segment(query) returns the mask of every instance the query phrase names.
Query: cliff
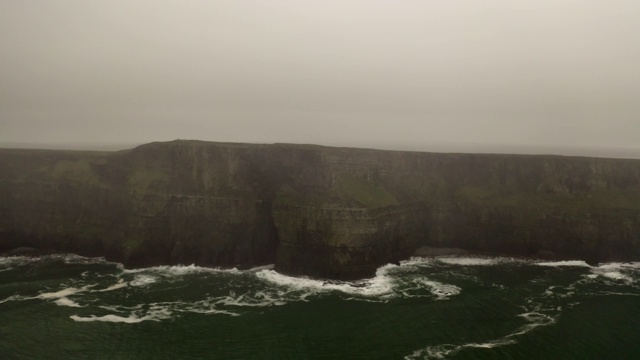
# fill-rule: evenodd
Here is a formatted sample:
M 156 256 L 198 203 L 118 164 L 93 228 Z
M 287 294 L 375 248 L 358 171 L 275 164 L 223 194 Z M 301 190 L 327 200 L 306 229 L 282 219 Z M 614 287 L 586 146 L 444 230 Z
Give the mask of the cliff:
M 512 255 L 586 259 L 591 261 L 640 260 L 640 160 L 547 156 L 476 154 L 442 154 L 278 144 L 270 145 L 232 144 L 191 141 L 175 141 L 163 143 L 151 143 L 120 152 L 97 152 L 0 149 L 0 252 L 73 252 L 90 256 L 101 256 L 133 266 L 165 264 L 196 264 L 212 266 L 251 266 L 275 262 L 277 271 L 329 278 L 355 278 L 371 276 L 379 265 L 404 259 L 423 246 L 450 247 Z

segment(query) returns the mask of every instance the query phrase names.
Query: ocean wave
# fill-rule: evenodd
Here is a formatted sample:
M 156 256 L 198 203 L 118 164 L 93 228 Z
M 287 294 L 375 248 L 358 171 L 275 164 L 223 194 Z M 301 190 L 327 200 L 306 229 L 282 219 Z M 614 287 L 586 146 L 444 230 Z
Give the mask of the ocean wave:
M 506 258 L 493 258 L 471 257 L 436 257 L 437 262 L 449 265 L 466 266 L 490 266 L 499 264 L 507 261 Z
M 89 291 L 90 288 L 96 286 L 96 283 L 91 285 L 87 285 L 81 288 L 70 287 L 54 292 L 42 293 L 35 297 L 41 299 L 45 300 L 52 299 L 59 299 L 65 297 L 65 298 L 69 296 L 77 294 L 82 292 Z
M 81 307 L 81 305 L 80 305 L 72 300 L 71 300 L 66 297 L 62 297 L 55 300 L 55 304 L 59 306 L 76 307 Z
M 588 267 L 586 268 L 592 267 L 585 262 L 586 261 L 578 260 L 565 260 L 563 261 L 541 262 L 536 262 L 535 264 L 539 266 L 556 267 Z
M 616 280 L 620 280 L 628 283 L 632 283 L 634 279 L 629 276 L 625 275 L 620 272 L 616 271 L 607 271 L 600 274 L 599 275 L 603 276 L 610 279 Z
M 102 322 L 108 322 L 134 324 L 146 321 L 160 321 L 170 319 L 172 316 L 172 311 L 171 307 L 155 303 L 147 305 L 142 305 L 142 304 L 132 307 L 123 307 L 119 306 L 111 307 L 106 307 L 102 306 L 101 308 L 116 312 L 121 314 L 114 314 L 81 316 L 76 314 L 70 316 L 71 319 L 77 322 L 93 322 L 97 321 Z
M 158 277 L 153 276 L 144 274 L 139 274 L 134 277 L 129 283 L 129 285 L 136 287 L 141 287 L 149 285 L 157 282 L 158 281 Z
M 443 283 L 432 279 L 423 274 L 414 271 L 420 262 L 412 261 L 398 265 L 388 264 L 377 269 L 376 276 L 372 278 L 356 281 L 331 281 L 289 276 L 278 273 L 272 270 L 259 271 L 256 276 L 270 284 L 287 290 L 278 296 L 287 301 L 296 296 L 295 300 L 305 301 L 310 296 L 317 296 L 329 293 L 338 293 L 346 296 L 346 300 L 386 302 L 394 298 L 411 297 L 426 297 L 435 296 L 436 300 L 444 300 L 459 294 L 463 290 L 455 285 Z
M 125 323 L 130 324 L 139 323 L 147 320 L 160 321 L 157 319 L 152 318 L 147 316 L 140 318 L 130 314 L 129 318 L 111 314 L 102 316 L 98 316 L 92 315 L 88 317 L 83 317 L 76 315 L 71 315 L 70 318 L 77 322 L 92 322 L 97 321 L 104 322 Z
M 123 279 L 119 279 L 116 283 L 106 288 L 98 290 L 96 291 L 103 292 L 104 292 L 116 290 L 126 287 L 129 285 L 128 283 L 123 281 Z
M 30 299 L 30 298 L 19 295 L 13 295 L 1 300 L 0 299 L 0 304 L 7 302 L 14 301 L 19 301 L 26 300 Z
M 412 257 L 408 259 L 400 261 L 400 267 L 424 267 L 433 266 L 436 262 L 436 258 L 434 257 Z
M 244 272 L 235 268 L 228 269 L 212 268 L 193 265 L 176 265 L 174 266 L 159 266 L 142 268 L 130 269 L 121 268 L 121 271 L 125 278 L 129 278 L 127 282 L 129 286 L 138 287 L 146 287 L 152 284 L 162 281 L 179 281 L 180 278 L 191 275 L 214 274 L 219 274 L 238 275 Z
M 0 265 L 5 265 L 9 264 L 10 265 L 18 263 L 26 263 L 31 261 L 35 258 L 32 257 L 22 256 L 8 256 L 4 257 L 0 257 Z
M 427 347 L 427 348 L 414 351 L 413 353 L 404 357 L 405 360 L 414 360 L 423 359 L 427 360 L 436 359 L 444 359 L 451 355 L 455 354 L 462 350 L 469 348 L 481 348 L 488 349 L 492 348 L 516 343 L 515 340 L 502 338 L 504 339 L 500 339 L 482 343 L 470 343 L 459 345 L 446 344 Z
M 103 309 L 118 313 L 122 317 L 129 317 L 134 314 L 137 319 L 144 318 L 143 309 L 150 306 L 160 309 L 169 314 L 189 313 L 214 314 L 233 316 L 238 316 L 252 308 L 280 306 L 293 302 L 308 301 L 313 297 L 329 294 L 341 294 L 345 300 L 384 302 L 391 298 L 401 296 L 412 297 L 420 291 L 441 300 L 460 293 L 461 289 L 457 286 L 442 283 L 419 276 L 412 277 L 411 284 L 400 281 L 393 274 L 398 269 L 398 265 L 388 265 L 378 269 L 376 277 L 358 281 L 329 281 L 284 275 L 268 268 L 260 270 L 247 277 L 242 277 L 241 291 L 236 293 L 231 286 L 227 294 L 218 296 L 208 296 L 204 299 L 193 301 L 187 301 L 179 300 L 167 302 L 148 304 L 140 304 L 134 307 L 114 306 L 102 306 Z M 410 285 L 416 293 L 409 294 L 403 292 Z M 253 282 L 258 279 L 262 286 Z
M 295 290 L 310 292 L 312 294 L 331 292 L 338 292 L 349 295 L 368 297 L 383 297 L 393 294 L 393 282 L 388 273 L 389 269 L 398 266 L 389 264 L 381 267 L 377 269 L 376 276 L 372 278 L 358 281 L 347 282 L 311 279 L 306 277 L 296 277 L 284 275 L 272 270 L 262 270 L 256 273 L 257 277 L 273 285 L 284 287 Z
M 442 300 L 448 299 L 451 296 L 458 295 L 463 290 L 459 287 L 454 285 L 446 284 L 441 283 L 436 281 L 425 279 L 419 279 L 416 281 L 420 282 L 429 288 L 431 293 L 437 297 L 437 299 Z
M 613 263 L 605 263 L 594 267 L 590 267 L 589 272 L 591 273 L 583 275 L 583 280 L 580 282 L 586 284 L 593 282 L 598 282 L 613 285 L 625 284 L 630 285 L 637 283 L 640 278 L 640 263 L 636 262 L 628 263 L 623 263 L 615 262 Z
M 281 306 L 292 302 L 309 301 L 312 297 L 338 293 L 344 300 L 383 302 L 395 297 L 433 296 L 439 301 L 460 293 L 461 289 L 456 286 L 436 281 L 419 274 L 410 273 L 410 266 L 388 264 L 377 269 L 376 276 L 369 279 L 354 281 L 341 281 L 323 280 L 283 275 L 273 270 L 273 266 L 265 266 L 246 270 L 206 268 L 195 266 L 164 266 L 129 270 L 124 269 L 119 273 L 108 275 L 117 279 L 114 283 L 101 285 L 93 283 L 85 284 L 97 280 L 95 273 L 85 273 L 71 285 L 56 291 L 43 292 L 32 298 L 50 301 L 59 306 L 92 308 L 110 311 L 112 316 L 99 314 L 88 315 L 75 314 L 73 320 L 80 322 L 88 322 L 99 321 L 137 323 L 148 320 L 158 321 L 170 318 L 170 314 L 191 313 L 237 316 L 251 308 Z M 213 276 L 232 276 L 228 281 L 224 281 L 228 289 L 212 289 L 213 293 L 222 292 L 228 293 L 210 296 L 207 292 L 204 298 L 187 301 L 183 299 L 160 303 L 142 304 L 132 307 L 127 307 L 102 303 L 93 296 L 86 298 L 87 294 L 94 294 L 115 291 L 128 291 L 141 292 L 144 288 L 153 285 L 162 290 L 164 282 L 182 281 L 182 277 L 190 274 L 213 274 Z M 402 290 L 408 288 L 412 290 L 411 294 Z M 409 274 L 409 282 L 402 278 Z M 149 312 L 149 307 L 156 313 Z
M 151 273 L 167 276 L 182 276 L 191 274 L 210 273 L 221 273 L 238 274 L 242 272 L 236 268 L 225 269 L 214 267 L 204 267 L 193 265 L 177 265 L 171 266 L 167 265 L 132 269 L 124 269 L 123 272 L 128 274 Z
M 80 307 L 82 306 L 73 300 L 69 299 L 70 296 L 78 296 L 83 293 L 104 292 L 120 289 L 129 285 L 120 279 L 118 282 L 103 289 L 93 289 L 99 285 L 95 284 L 86 285 L 80 288 L 74 287 L 69 287 L 58 291 L 41 293 L 33 297 L 22 297 L 25 299 L 54 300 L 54 303 L 59 306 L 76 307 Z
M 444 359 L 457 353 L 464 349 L 473 348 L 488 349 L 517 343 L 516 338 L 526 334 L 536 328 L 549 325 L 555 323 L 555 319 L 550 316 L 535 312 L 530 312 L 517 315 L 523 318 L 529 323 L 517 328 L 514 332 L 500 338 L 483 342 L 473 342 L 459 345 L 449 344 L 444 344 L 432 346 L 417 350 L 403 358 L 406 360 L 415 360 L 422 359 L 426 360 L 437 359 Z
M 596 267 L 592 267 L 589 275 L 585 278 L 594 279 L 603 278 L 607 280 L 612 280 L 616 282 L 622 282 L 628 284 L 634 283 L 634 276 L 638 278 L 640 267 L 640 263 L 605 263 Z
M 508 257 L 472 256 L 448 255 L 441 255 L 443 256 L 420 257 L 412 257 L 407 260 L 400 261 L 401 266 L 415 266 L 419 267 L 446 266 L 475 267 L 480 266 L 512 265 L 517 264 L 528 264 L 532 262 L 532 260 Z
M 8 256 L 6 257 L 0 257 L 0 272 L 4 271 L 8 271 L 13 269 L 19 266 L 23 266 L 38 260 L 38 258 L 22 256 Z
M 219 299 L 208 298 L 203 300 L 192 302 L 182 301 L 182 300 L 163 302 L 156 302 L 148 304 L 138 304 L 134 306 L 114 305 L 103 305 L 98 307 L 104 310 L 119 314 L 118 316 L 122 318 L 141 319 L 139 322 L 146 320 L 160 321 L 170 319 L 180 313 L 194 313 L 208 315 L 216 314 L 234 316 L 239 316 L 240 312 L 234 312 L 227 309 L 223 309 L 217 304 Z
M 85 257 L 70 253 L 65 253 L 61 254 L 54 254 L 38 256 L 16 256 L 0 257 L 0 271 L 7 271 L 18 267 L 41 264 L 58 263 L 73 265 L 102 265 L 106 264 L 116 266 L 122 266 L 119 263 L 107 261 L 104 257 Z

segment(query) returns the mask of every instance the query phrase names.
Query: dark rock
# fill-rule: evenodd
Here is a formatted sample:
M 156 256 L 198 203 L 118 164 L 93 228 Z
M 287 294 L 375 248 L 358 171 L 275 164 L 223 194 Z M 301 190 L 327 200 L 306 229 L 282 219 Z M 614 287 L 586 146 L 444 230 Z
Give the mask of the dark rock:
M 272 145 L 229 144 L 192 141 L 175 141 L 166 143 L 152 143 L 122 152 L 97 152 L 0 149 L 0 252 L 27 246 L 45 252 L 73 252 L 88 256 L 101 256 L 133 266 L 168 264 L 191 264 L 230 267 L 240 264 L 245 267 L 275 263 L 275 269 L 284 273 L 338 279 L 351 279 L 372 276 L 379 265 L 394 263 L 413 255 L 417 249 L 452 249 L 480 253 L 584 259 L 591 263 L 614 260 L 640 260 L 640 160 L 573 157 L 479 154 L 441 154 L 278 144 Z

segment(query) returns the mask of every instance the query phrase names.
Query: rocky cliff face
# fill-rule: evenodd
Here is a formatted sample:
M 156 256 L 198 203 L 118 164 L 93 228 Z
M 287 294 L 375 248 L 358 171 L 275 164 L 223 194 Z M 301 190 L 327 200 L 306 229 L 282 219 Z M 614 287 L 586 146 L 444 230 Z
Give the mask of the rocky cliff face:
M 0 149 L 0 251 L 76 252 L 85 255 L 105 257 L 136 266 L 163 264 L 197 264 L 213 266 L 257 265 L 275 262 L 277 271 L 329 278 L 354 278 L 370 276 L 379 265 L 409 257 L 419 246 L 430 245 L 526 256 L 567 257 L 594 260 L 640 260 L 640 160 L 630 160 L 549 156 L 442 154 L 369 150 L 299 145 L 258 145 L 176 141 L 148 144 L 122 152 L 84 152 Z

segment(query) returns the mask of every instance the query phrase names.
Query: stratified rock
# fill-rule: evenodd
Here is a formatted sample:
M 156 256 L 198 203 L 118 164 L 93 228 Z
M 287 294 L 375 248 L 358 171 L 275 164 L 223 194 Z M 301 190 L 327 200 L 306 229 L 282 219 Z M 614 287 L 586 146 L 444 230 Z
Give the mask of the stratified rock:
M 479 154 L 441 154 L 278 144 L 272 145 L 231 144 L 191 141 L 146 144 L 127 151 L 101 152 L 0 149 L 0 251 L 31 247 L 30 252 L 71 252 L 91 256 L 101 256 L 133 266 L 168 264 L 195 264 L 213 266 L 249 266 L 275 263 L 279 272 L 329 278 L 346 279 L 371 276 L 380 265 L 410 257 L 420 247 L 449 248 L 514 255 L 585 259 L 594 262 L 613 260 L 640 260 L 640 160 L 575 157 Z

